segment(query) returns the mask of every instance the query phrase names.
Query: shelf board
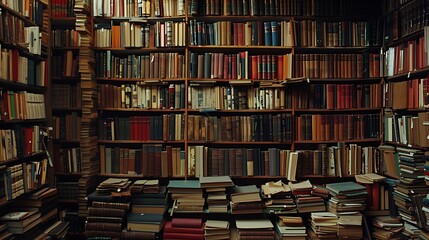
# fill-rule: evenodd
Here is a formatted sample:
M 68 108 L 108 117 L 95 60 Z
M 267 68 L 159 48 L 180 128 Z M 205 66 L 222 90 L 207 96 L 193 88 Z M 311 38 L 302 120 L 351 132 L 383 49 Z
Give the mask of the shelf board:
M 236 146 L 247 145 L 262 145 L 266 146 L 275 145 L 289 145 L 293 143 L 290 141 L 286 142 L 282 142 L 264 141 L 247 142 L 231 141 L 188 141 L 187 140 L 188 144 L 194 145 L 198 145 L 202 144 L 207 145 L 232 145 Z
M 174 141 L 152 140 L 98 140 L 98 143 L 103 144 L 184 144 L 184 141 Z
M 3 88 L 7 88 L 8 90 L 25 91 L 35 93 L 43 93 L 46 91 L 47 87 L 41 86 L 35 86 L 29 85 L 25 83 L 16 82 L 11 80 L 4 79 L 0 79 L 0 83 Z
M 416 149 L 425 151 L 429 150 L 429 148 L 427 147 L 418 146 L 414 145 L 406 144 L 395 142 L 388 141 L 384 143 L 386 143 L 386 144 L 398 147 L 403 147 Z
M 55 176 L 62 177 L 79 177 L 83 174 L 80 172 L 55 172 L 55 174 L 54 172 Z
M 53 106 L 52 111 L 74 111 L 72 112 L 77 111 L 81 111 L 81 108 L 79 107 L 54 107 Z
M 351 143 L 365 143 L 363 142 L 374 143 L 381 142 L 381 139 L 379 138 L 369 138 L 367 139 L 353 139 L 345 140 L 347 139 L 341 140 L 336 140 L 320 141 L 308 140 L 294 141 L 295 144 L 313 144 L 330 143 L 336 143 L 340 142 Z
M 13 202 L 15 199 L 19 199 L 29 195 L 45 187 L 49 186 L 49 184 L 47 183 L 44 184 L 39 186 L 27 191 L 28 192 L 25 192 L 17 197 L 12 199 L 8 201 L 2 202 L 0 203 L 0 207 L 2 207 L 8 204 Z
M 133 108 L 98 108 L 99 111 L 105 111 L 124 112 L 151 112 L 168 113 L 183 113 L 186 111 L 183 109 L 151 109 Z
M 406 113 L 414 113 L 425 112 L 429 111 L 429 109 L 425 108 L 416 108 L 412 109 L 396 109 L 392 110 L 395 112 Z
M 261 15 L 254 16 L 250 15 L 222 15 L 200 16 L 190 16 L 192 15 L 188 16 L 189 20 L 194 20 L 208 22 L 229 21 L 238 22 L 259 21 L 288 21 L 292 19 L 294 17 L 287 15 L 275 15 L 271 16 Z
M 51 28 L 54 28 L 64 26 L 71 27 L 75 27 L 76 18 L 74 17 L 66 17 L 62 18 L 50 18 L 51 22 Z
M 383 109 L 380 107 L 378 108 L 358 108 L 340 109 L 314 109 L 316 108 L 308 109 L 296 109 L 293 111 L 297 112 L 302 113 L 323 112 L 330 112 L 334 113 L 343 112 L 369 112 L 380 111 Z
M 387 44 L 387 47 L 394 47 L 399 45 L 403 43 L 407 43 L 408 41 L 415 40 L 420 37 L 424 35 L 424 28 L 421 29 L 412 33 L 406 34 L 408 35 L 400 36 L 399 38 L 394 40 Z
M 296 46 L 295 48 L 294 46 L 295 54 L 308 53 L 351 53 L 364 52 L 368 51 L 372 52 L 376 51 L 379 52 L 381 48 L 381 46 L 348 46 L 340 47 L 342 46 L 330 47 L 322 47 L 308 46 L 304 47 Z
M 36 159 L 41 159 L 47 156 L 45 151 L 39 151 L 41 152 L 37 152 L 21 157 L 23 158 L 14 158 L 3 161 L 0 162 L 0 166 L 7 165 L 13 165 L 19 163 L 25 162 L 29 160 Z
M 188 46 L 189 50 L 200 50 L 198 49 L 207 50 L 220 50 L 218 49 L 226 50 L 224 49 L 233 50 L 244 50 L 261 49 L 265 51 L 274 50 L 276 51 L 285 50 L 291 51 L 293 47 L 289 46 L 262 46 L 250 45 L 246 46 L 234 45 L 192 45 Z
M 76 51 L 81 49 L 81 47 L 80 46 L 76 46 L 62 47 L 54 47 L 56 46 L 52 47 L 52 50 L 55 51 Z
M 268 113 L 288 113 L 292 112 L 292 109 L 240 109 L 234 110 L 222 109 L 218 109 L 206 111 L 203 110 L 205 109 L 187 109 L 188 113 L 192 114 L 203 113 L 210 113 L 208 114 L 215 113 L 233 113 L 231 114 L 238 113 L 251 113 L 255 114 Z
M 269 80 L 257 79 L 240 79 L 246 81 L 250 81 L 253 83 L 258 83 L 262 86 L 259 87 L 272 87 L 269 85 L 264 85 L 265 83 L 274 84 L 279 84 L 278 87 L 284 87 L 289 84 L 310 83 L 368 83 L 377 83 L 381 82 L 382 77 L 364 78 L 326 78 L 328 79 L 322 78 L 314 78 L 298 77 L 300 78 L 286 79 L 282 80 L 274 79 Z M 219 82 L 223 82 L 228 83 L 231 81 L 241 81 L 239 80 L 232 79 L 198 78 L 189 78 L 188 80 L 192 82 L 200 83 L 205 84 L 205 82 L 212 84 Z
M 119 78 L 109 77 L 111 78 L 103 77 L 98 77 L 96 78 L 98 82 L 121 82 L 119 83 L 128 82 L 137 82 L 141 84 L 142 85 L 165 85 L 170 83 L 171 82 L 184 82 L 186 78 L 168 78 L 162 79 L 156 78 Z
M 421 78 L 427 78 L 429 71 L 429 67 L 425 67 L 425 68 L 414 71 L 411 71 L 407 73 L 398 74 L 393 76 L 390 76 L 386 78 L 386 82 L 400 82 L 400 81 L 416 79 Z
M 37 124 L 46 123 L 47 121 L 46 117 L 41 119 L 22 119 L 4 120 L 0 120 L 0 123 L 3 124 L 14 124 L 12 125 L 21 124 L 29 125 L 32 124 Z
M 96 51 L 110 51 L 114 53 L 125 54 L 141 54 L 157 52 L 185 52 L 186 47 L 182 46 L 182 47 L 158 47 L 141 48 L 137 47 L 133 48 L 110 48 L 94 47 L 93 49 Z
M 134 22 L 132 21 L 141 22 L 159 22 L 174 21 L 178 22 L 179 21 L 186 21 L 186 16 L 165 16 L 167 17 L 161 16 L 160 17 L 154 16 L 147 16 L 127 17 L 113 17 L 99 16 L 95 16 L 94 19 L 94 23 L 110 21 L 119 22 L 127 21 Z
M 27 48 L 20 45 L 16 43 L 10 43 L 2 41 L 0 41 L 0 44 L 6 48 L 15 49 L 19 51 L 21 57 L 22 56 L 28 58 L 33 59 L 37 61 L 41 61 L 46 60 L 47 57 L 43 55 L 37 55 L 29 52 L 29 51 Z

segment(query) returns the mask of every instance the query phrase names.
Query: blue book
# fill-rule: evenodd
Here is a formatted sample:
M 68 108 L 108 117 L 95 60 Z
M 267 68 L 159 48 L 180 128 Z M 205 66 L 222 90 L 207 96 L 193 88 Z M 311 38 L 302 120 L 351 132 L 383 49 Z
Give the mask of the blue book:
M 264 26 L 265 40 L 265 46 L 272 46 L 272 43 L 271 22 L 264 22 Z
M 127 216 L 127 221 L 130 222 L 158 222 L 158 223 L 163 221 L 163 214 L 151 213 L 143 213 L 145 214 L 137 213 L 128 213 Z
M 168 186 L 169 189 L 174 188 L 191 188 L 196 189 L 201 188 L 199 180 L 170 180 Z
M 272 46 L 277 46 L 281 45 L 279 43 L 279 26 L 277 21 L 272 21 L 271 24 L 271 28 L 272 42 Z
M 366 187 L 356 183 L 355 182 L 347 181 L 348 182 L 343 182 L 333 183 L 327 184 L 326 187 L 331 193 L 333 195 L 343 194 L 345 195 L 350 194 L 363 193 L 367 193 L 366 191 Z

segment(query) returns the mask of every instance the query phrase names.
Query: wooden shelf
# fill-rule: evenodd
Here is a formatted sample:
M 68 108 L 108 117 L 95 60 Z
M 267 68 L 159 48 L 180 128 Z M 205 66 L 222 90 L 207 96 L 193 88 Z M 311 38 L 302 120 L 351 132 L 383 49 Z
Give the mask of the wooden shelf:
M 25 192 L 17 197 L 12 199 L 8 201 L 2 202 L 0 203 L 0 207 L 3 207 L 8 204 L 14 201 L 14 200 L 22 198 L 31 194 L 43 188 L 48 186 L 49 184 L 46 183 L 46 184 L 41 185 Z
M 15 17 L 16 17 L 21 20 L 28 26 L 37 26 L 37 24 L 33 21 L 26 17 L 20 13 L 16 11 L 2 3 L 0 3 L 0 8 L 3 9 Z
M 51 22 L 51 28 L 55 28 L 63 26 L 68 26 L 66 27 L 74 28 L 75 26 L 76 18 L 74 17 L 67 17 L 63 18 L 50 18 Z
M 188 16 L 189 20 L 194 20 L 208 22 L 228 21 L 235 22 L 259 21 L 288 21 L 292 20 L 293 17 L 288 15 L 278 15 L 268 16 L 260 15 L 256 16 L 248 15 L 213 15 L 211 16 Z
M 411 40 L 415 40 L 424 35 L 424 28 L 421 29 L 412 33 L 406 34 L 408 35 L 400 36 L 399 39 L 394 40 L 387 44 L 387 47 L 394 47 L 399 45 L 403 43 L 406 43 Z
M 98 140 L 98 143 L 103 144 L 184 144 L 184 141 L 172 141 L 154 140 L 112 140 Z
M 66 111 L 68 112 L 81 111 L 81 108 L 79 107 L 56 107 L 52 108 L 52 111 Z
M 313 46 L 303 47 L 298 46 L 293 48 L 296 54 L 307 53 L 337 53 L 353 53 L 372 52 L 376 52 L 374 51 L 380 52 L 381 46 L 371 46 L 367 47 L 363 46 L 347 46 L 343 47 L 339 46 L 333 47 L 317 47 Z
M 124 112 L 149 112 L 166 113 L 183 113 L 186 111 L 183 109 L 152 109 L 134 108 L 98 108 L 99 111 L 105 111 Z
M 47 156 L 45 151 L 39 151 L 41 152 L 37 152 L 27 155 L 26 155 L 21 158 L 14 158 L 3 161 L 0 162 L 0 166 L 7 165 L 13 165 L 19 163 L 25 162 L 31 160 L 40 160 L 45 157 Z
M 105 17 L 95 16 L 94 19 L 94 23 L 111 22 L 111 21 L 116 22 L 121 22 L 128 21 L 133 22 L 131 21 L 142 22 L 158 22 L 175 21 L 177 22 L 182 21 L 186 21 L 186 16 L 180 16 L 162 17 L 150 16 L 130 17 Z
M 137 47 L 133 48 L 110 48 L 94 47 L 93 49 L 96 51 L 110 51 L 115 54 L 127 55 L 132 54 L 147 54 L 155 52 L 185 52 L 186 47 L 182 46 L 184 47 L 157 47 L 141 48 Z
M 413 145 L 400 143 L 396 142 L 387 141 L 386 144 L 398 147 L 403 147 L 416 149 L 425 151 L 429 150 L 429 147 L 425 147 Z
M 248 142 L 230 141 L 229 141 L 188 141 L 187 140 L 188 144 L 195 145 L 202 145 L 200 144 L 209 145 L 227 145 L 231 146 L 252 145 L 261 146 L 261 145 L 265 146 L 280 145 L 288 145 L 292 144 L 292 141 L 284 142 L 263 141 Z
M 299 77 L 299 78 L 279 80 L 273 79 L 268 80 L 256 79 L 243 79 L 239 80 L 229 79 L 200 78 L 189 78 L 189 81 L 204 84 L 214 84 L 223 82 L 228 83 L 231 81 L 251 81 L 251 85 L 256 83 L 261 85 L 259 87 L 273 87 L 269 85 L 270 84 L 278 84 L 278 87 L 286 87 L 283 85 L 294 84 L 329 83 L 357 83 L 361 84 L 368 83 L 380 83 L 382 78 L 381 77 L 367 78 L 331 78 L 327 79 L 321 78 L 313 78 Z M 268 85 L 262 85 L 268 83 Z
M 128 82 L 135 82 L 139 83 L 143 85 L 164 85 L 168 84 L 172 82 L 184 82 L 185 80 L 185 78 L 171 78 L 161 79 L 159 78 L 155 79 L 135 78 L 116 78 L 110 77 L 112 78 L 107 78 L 97 77 L 97 81 L 100 82 L 121 82 L 119 83 Z
M 385 78 L 386 82 L 397 82 L 404 81 L 421 78 L 427 78 L 427 76 L 429 72 L 429 67 L 428 67 L 418 70 L 400 74 L 392 76 Z
M 336 140 L 320 141 L 308 140 L 294 141 L 295 144 L 314 144 L 331 143 L 337 143 L 341 142 L 350 143 L 366 143 L 364 142 L 371 143 L 380 143 L 382 139 L 378 138 L 370 138 L 368 139 L 358 139 L 340 140 Z
M 265 113 L 275 113 L 273 114 L 280 113 L 291 113 L 293 109 L 241 109 L 233 110 L 223 109 L 207 110 L 207 111 L 203 109 L 187 109 L 188 113 L 192 114 L 205 113 L 213 114 L 220 113 L 226 113 L 230 114 L 241 113 L 258 114 Z
M 43 86 L 35 86 L 24 83 L 17 82 L 10 80 L 4 79 L 0 79 L 0 83 L 3 88 L 7 88 L 8 90 L 21 91 L 25 91 L 35 93 L 43 93 L 46 91 L 47 87 Z
M 53 47 L 51 48 L 53 52 L 54 51 L 76 51 L 80 50 L 81 47 L 79 46 L 70 46 L 68 47 Z
M 415 109 L 394 109 L 393 112 L 404 113 L 414 113 L 425 112 L 429 111 L 429 109 L 425 108 L 417 108 Z
M 29 52 L 29 50 L 25 47 L 21 46 L 16 43 L 11 43 L 5 42 L 2 40 L 1 39 L 0 44 L 2 45 L 2 49 L 4 47 L 10 49 L 15 49 L 19 51 L 20 55 L 21 56 L 32 59 L 37 61 L 41 61 L 46 60 L 46 56 L 42 55 L 37 55 Z
M 259 46 L 251 45 L 247 46 L 231 45 L 191 45 L 187 47 L 190 49 L 188 50 L 197 50 L 195 51 L 202 50 L 212 50 L 217 52 L 219 51 L 230 50 L 228 51 L 235 50 L 239 51 L 242 50 L 253 50 L 274 51 L 291 52 L 292 48 L 293 47 L 287 46 Z
M 335 113 L 354 112 L 359 112 L 357 113 L 366 112 L 373 112 L 378 111 L 376 112 L 382 111 L 382 108 L 380 107 L 378 108 L 358 108 L 340 109 L 300 109 L 296 109 L 293 111 L 300 113 L 311 113 L 316 112 L 331 113 Z
M 18 124 L 25 125 L 23 124 L 28 125 L 37 124 L 46 123 L 47 121 L 46 117 L 41 119 L 22 119 L 4 120 L 0 120 L 0 123 L 3 124 L 7 124 L 14 125 Z

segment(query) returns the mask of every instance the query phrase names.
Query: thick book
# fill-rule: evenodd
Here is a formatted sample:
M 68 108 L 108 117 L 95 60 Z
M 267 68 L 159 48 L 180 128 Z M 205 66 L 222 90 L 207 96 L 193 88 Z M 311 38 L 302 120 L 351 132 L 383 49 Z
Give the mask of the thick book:
M 172 222 L 173 221 L 167 221 L 164 228 L 164 233 L 169 232 L 183 233 L 198 234 L 204 234 L 204 227 L 202 224 L 200 228 L 192 227 L 173 227 Z
M 200 228 L 203 226 L 202 221 L 202 219 L 194 218 L 173 218 L 171 222 L 171 226 L 173 227 L 184 228 Z

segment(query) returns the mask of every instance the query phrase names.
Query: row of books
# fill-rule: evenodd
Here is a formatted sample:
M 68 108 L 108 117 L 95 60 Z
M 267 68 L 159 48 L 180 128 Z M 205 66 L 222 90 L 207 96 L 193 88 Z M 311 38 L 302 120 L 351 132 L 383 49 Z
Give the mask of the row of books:
M 294 46 L 309 47 L 353 47 L 376 46 L 380 45 L 380 25 L 376 22 L 354 22 L 350 21 L 332 22 L 308 20 L 304 21 L 274 21 L 266 22 L 260 21 L 238 22 L 225 21 L 209 22 L 190 20 L 190 45 L 210 45 L 223 46 L 227 45 L 244 46 L 281 46 L 290 47 Z
M 226 53 L 213 53 L 207 52 L 203 54 L 199 54 L 195 52 L 191 52 L 190 55 L 189 73 L 191 78 L 231 79 L 252 79 L 269 80 L 286 79 L 292 77 L 292 54 L 278 55 L 251 55 L 246 51 L 244 52 L 234 53 L 230 54 Z
M 140 1 L 134 0 L 126 2 L 117 1 L 113 0 L 104 0 L 100 1 L 93 2 L 93 16 L 102 17 L 145 17 L 149 16 L 164 17 L 185 16 L 185 0 L 174 1 L 172 0 L 158 0 L 152 1 L 146 0 Z
M 429 8 L 428 3 L 424 1 L 420 2 L 414 2 L 405 6 L 398 11 L 400 16 L 398 23 L 398 30 L 400 34 L 398 37 L 402 37 L 413 33 L 418 31 L 427 26 L 427 11 Z
M 53 0 L 50 5 L 51 5 L 51 16 L 54 18 L 62 18 L 73 17 L 75 16 L 73 11 L 75 3 L 75 0 Z
M 209 22 L 191 20 L 189 28 L 190 30 L 189 39 L 190 45 L 206 45 L 225 46 L 229 45 L 238 46 L 283 46 L 288 47 L 294 45 L 293 40 L 292 22 L 288 21 L 277 21 L 265 22 L 261 21 L 243 22 L 233 22 L 229 21 Z
M 328 146 L 324 144 L 318 146 L 318 150 L 297 150 L 295 151 L 298 156 L 298 167 L 297 169 L 298 175 L 311 175 L 334 176 L 341 177 L 359 175 L 357 174 L 376 173 L 380 173 L 382 170 L 380 151 L 374 147 L 367 147 L 354 144 L 349 144 L 339 143 L 333 146 Z
M 377 46 L 381 46 L 381 37 L 382 29 L 380 23 L 376 21 L 336 21 L 332 22 L 316 20 L 305 20 L 301 21 L 297 21 L 293 22 L 294 26 L 293 30 L 294 44 L 295 46 L 308 47 L 354 47 Z
M 5 161 L 17 158 L 21 158 L 27 155 L 31 155 L 32 154 L 40 151 L 40 141 L 41 143 L 40 135 L 40 129 L 38 125 L 32 126 L 21 126 L 17 125 L 12 129 L 0 129 L 0 137 L 1 141 L 0 148 L 0 161 Z
M 227 110 L 250 109 L 290 109 L 292 96 L 290 89 L 279 86 L 256 87 L 252 86 L 247 86 L 243 87 L 237 86 L 214 86 L 213 83 L 197 82 L 191 82 L 188 91 L 188 108 L 195 109 L 218 109 Z
M 385 106 L 396 110 L 403 109 L 422 109 L 429 106 L 428 83 L 429 82 L 428 78 L 424 78 L 420 79 L 411 79 L 407 81 L 399 82 L 392 82 L 386 84 L 386 90 L 384 94 Z
M 293 77 L 318 78 L 325 78 L 329 79 L 336 78 L 376 78 L 381 76 L 380 69 L 381 68 L 380 61 L 380 54 L 370 53 L 366 53 L 362 54 L 295 54 L 293 59 L 294 62 Z
M 11 166 L 5 167 L 1 169 L 0 188 L 2 190 L 0 196 L 1 202 L 9 201 L 16 198 L 24 193 L 41 186 L 46 183 L 47 168 L 48 160 L 44 159 L 40 161 L 27 162 L 20 164 L 16 164 Z
M 4 120 L 25 119 L 41 119 L 46 117 L 45 105 L 44 98 L 43 94 L 32 93 L 24 91 L 19 92 L 9 91 L 2 91 L 0 94 L 0 112 L 2 112 L 2 115 L 0 119 Z
M 381 84 L 304 84 L 306 85 L 301 85 L 296 89 L 297 93 L 295 100 L 295 107 L 299 109 L 341 109 L 364 108 L 379 108 L 382 106 L 381 99 Z
M 39 86 L 45 86 L 46 81 L 46 61 L 36 61 L 30 58 L 25 57 L 20 55 L 18 50 L 4 49 L 2 47 L 0 55 L 1 55 L 0 62 L 1 69 L 0 72 L 0 78 L 4 80 L 22 83 L 25 84 Z
M 188 14 L 194 16 L 209 16 L 213 15 L 236 16 L 298 16 L 367 16 L 376 13 L 379 6 L 370 1 L 366 1 L 361 4 L 351 1 L 346 1 L 346 2 L 337 0 L 323 1 L 318 0 L 318 1 L 281 0 L 267 1 L 247 0 L 243 1 L 232 0 L 224 1 L 218 0 L 214 1 L 205 1 L 189 0 L 188 5 Z M 371 12 L 367 10 L 371 8 Z
M 52 77 L 56 78 L 69 77 L 79 77 L 78 66 L 78 62 L 79 58 L 76 52 L 69 50 L 64 53 L 60 55 L 56 55 L 56 54 L 52 56 L 52 72 L 51 70 Z
M 81 93 L 81 85 L 79 82 L 75 84 L 52 84 L 52 107 L 55 108 L 80 108 L 82 104 Z
M 136 174 L 145 176 L 160 177 L 185 176 L 185 151 L 179 148 L 170 146 L 165 146 L 165 148 L 160 144 L 145 144 L 139 149 L 135 149 L 115 147 L 111 148 L 103 145 L 100 146 L 100 173 L 111 173 Z M 154 159 L 158 159 L 155 162 Z
M 81 40 L 80 36 L 76 30 L 72 29 L 53 29 L 51 32 L 51 39 L 53 48 L 58 47 L 58 48 L 65 47 L 79 47 L 80 45 Z
M 256 142 L 260 141 L 277 142 L 287 142 L 292 141 L 293 135 L 293 119 L 290 113 L 283 113 L 279 114 L 254 115 L 246 116 L 214 116 L 188 115 L 188 128 L 187 139 L 190 141 L 221 141 L 244 142 Z
M 100 140 L 136 140 L 145 141 L 152 140 L 179 141 L 184 139 L 184 114 L 177 114 L 173 113 L 171 114 L 167 114 L 155 116 L 142 116 L 120 117 L 110 117 L 103 119 L 99 119 L 99 130 L 98 132 Z
M 98 84 L 99 92 L 99 107 L 104 108 L 126 108 L 149 109 L 185 109 L 185 84 L 181 84 L 165 84 L 161 85 L 143 84 L 126 84 L 119 86 L 104 84 Z
M 342 141 L 342 140 L 378 138 L 380 137 L 380 114 L 353 114 L 347 115 L 341 114 L 331 115 L 309 114 L 303 114 L 296 117 L 296 124 L 297 134 L 296 138 L 298 141 L 307 140 L 318 141 L 335 140 Z
M 54 154 L 54 156 L 56 160 L 56 164 L 55 168 L 57 172 L 62 173 L 77 173 L 81 172 L 81 150 L 78 146 L 73 148 L 56 148 Z
M 107 51 L 105 52 L 97 52 L 95 53 L 97 61 L 96 66 L 96 76 L 102 78 L 149 78 L 154 79 L 177 78 L 185 78 L 185 59 L 184 55 L 177 53 L 153 53 L 146 55 L 129 55 L 125 57 L 112 55 L 111 51 Z
M 410 40 L 404 43 L 397 46 L 392 46 L 387 49 L 385 61 L 386 75 L 391 76 L 407 73 L 427 67 L 429 63 L 429 55 L 427 50 L 429 42 L 429 27 L 424 27 L 424 34 L 414 40 Z
M 53 127 L 53 137 L 54 139 L 63 140 L 78 140 L 80 139 L 81 121 L 81 116 L 76 112 L 72 112 L 71 114 L 67 114 L 63 116 L 54 116 L 52 117 Z
M 429 118 L 428 112 L 421 112 L 416 115 L 399 115 L 393 114 L 388 112 L 384 117 L 384 140 L 408 145 L 425 147 L 429 147 L 429 141 L 427 138 L 429 131 L 429 127 L 427 126 L 427 122 Z
M 36 23 L 40 26 L 41 26 L 42 19 L 43 9 L 45 5 L 41 2 L 36 0 L 25 0 L 21 1 L 11 0 L 3 0 L 2 3 L 3 4 L 9 8 L 15 11 L 21 15 Z

